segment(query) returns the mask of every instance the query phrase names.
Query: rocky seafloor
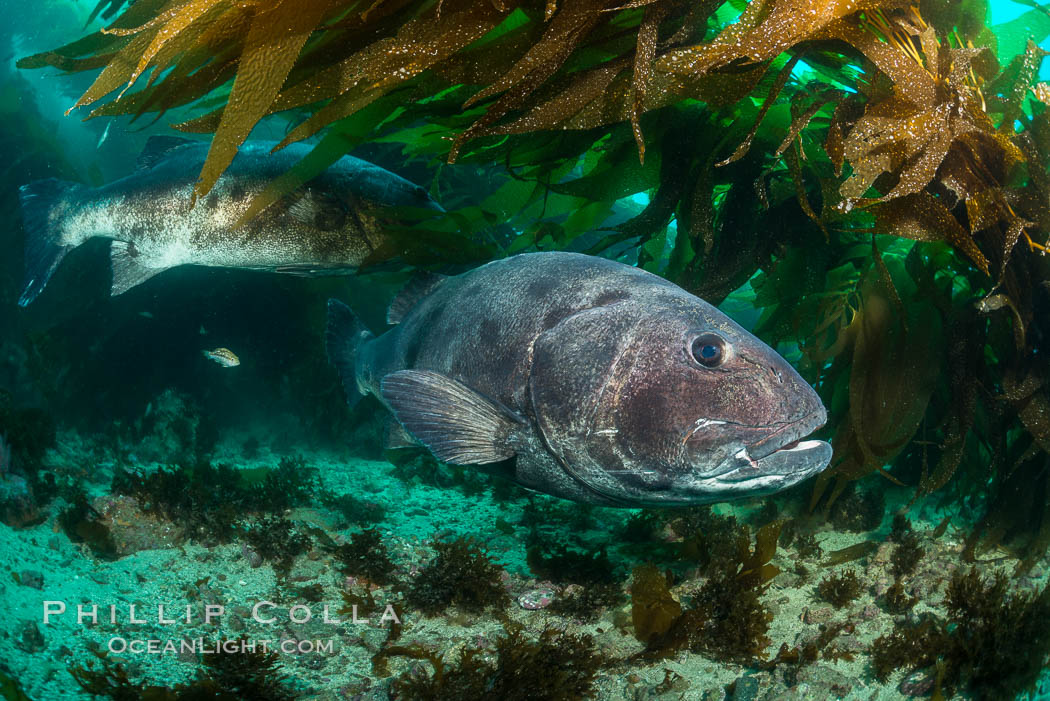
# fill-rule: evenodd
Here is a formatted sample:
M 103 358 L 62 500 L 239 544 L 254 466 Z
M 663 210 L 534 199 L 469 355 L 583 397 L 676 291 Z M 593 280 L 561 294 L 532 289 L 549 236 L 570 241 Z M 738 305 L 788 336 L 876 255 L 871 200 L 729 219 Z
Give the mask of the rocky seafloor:
M 0 528 L 4 566 L 0 644 L 5 698 L 291 698 L 314 699 L 464 698 L 480 685 L 494 698 L 703 699 L 899 699 L 953 693 L 960 698 L 988 698 L 972 669 L 952 687 L 946 657 L 880 674 L 871 654 L 880 636 L 952 617 L 946 602 L 954 573 L 973 570 L 988 584 L 996 571 L 1011 575 L 1017 562 L 1007 550 L 982 553 L 975 566 L 962 561 L 967 523 L 921 502 L 894 520 L 911 493 L 876 483 L 827 518 L 806 515 L 807 493 L 671 513 L 584 507 L 523 491 L 464 469 L 441 466 L 417 455 L 391 462 L 362 457 L 347 449 L 275 451 L 265 436 L 220 436 L 202 459 L 200 427 L 181 398 L 169 392 L 151 405 L 136 430 L 102 438 L 62 430 L 42 460 L 41 471 L 55 476 L 54 495 L 31 516 Z M 210 665 L 205 651 L 224 641 L 276 650 L 235 671 Z M 750 567 L 757 573 L 748 612 L 714 610 L 734 604 L 704 585 L 744 577 Z M 1044 559 L 1007 582 L 1009 595 L 1034 598 L 1047 584 L 1049 565 Z M 705 610 L 707 619 L 678 643 L 669 641 L 684 611 Z M 192 685 L 212 689 L 239 683 L 233 696 L 191 696 Z M 757 542 L 776 524 L 780 541 L 770 557 Z M 655 594 L 646 604 L 639 599 L 643 576 L 655 577 Z M 182 689 L 167 696 L 146 696 L 149 686 Z M 1033 699 L 1050 695 L 1046 676 L 1031 692 Z M 748 534 L 744 551 L 720 541 Z M 78 620 L 77 605 L 98 614 Z M 198 649 L 180 649 L 184 641 L 198 641 Z

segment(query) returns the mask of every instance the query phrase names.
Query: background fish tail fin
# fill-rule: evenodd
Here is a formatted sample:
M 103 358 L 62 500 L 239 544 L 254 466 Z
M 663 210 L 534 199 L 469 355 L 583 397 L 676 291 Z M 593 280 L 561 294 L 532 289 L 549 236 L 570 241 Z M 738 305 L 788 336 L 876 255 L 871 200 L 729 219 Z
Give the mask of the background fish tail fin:
M 74 247 L 61 244 L 61 231 L 50 223 L 51 211 L 63 195 L 84 187 L 78 184 L 52 179 L 32 182 L 21 187 L 19 193 L 25 236 L 25 274 L 23 291 L 18 304 L 23 307 L 31 303 L 42 291 L 64 257 Z
M 362 344 L 373 336 L 349 307 L 338 300 L 330 299 L 328 303 L 327 325 L 325 338 L 327 355 L 330 363 L 336 368 L 345 391 L 348 403 L 352 408 L 362 397 L 357 381 L 356 363 L 358 352 Z

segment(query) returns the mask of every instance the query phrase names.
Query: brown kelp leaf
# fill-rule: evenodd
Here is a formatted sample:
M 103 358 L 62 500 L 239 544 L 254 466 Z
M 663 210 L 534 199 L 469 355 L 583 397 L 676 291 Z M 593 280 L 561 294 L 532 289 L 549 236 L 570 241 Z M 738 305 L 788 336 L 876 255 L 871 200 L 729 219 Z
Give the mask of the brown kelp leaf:
M 1012 397 L 1020 419 L 1024 426 L 1044 451 L 1050 453 L 1050 394 L 1047 390 L 1045 377 L 1036 372 L 1031 372 L 1019 382 L 1011 373 L 1004 378 L 1004 389 L 1007 396 Z
M 928 192 L 921 192 L 892 200 L 873 204 L 870 208 L 876 216 L 877 228 L 880 232 L 920 241 L 945 241 L 966 255 L 982 272 L 989 274 L 989 264 L 972 237 L 938 199 Z
M 139 58 L 152 41 L 152 35 L 146 31 L 134 36 L 130 41 L 108 64 L 88 89 L 77 101 L 67 113 L 79 107 L 93 103 L 121 87 L 127 85 L 134 72 Z
M 749 3 L 738 21 L 725 29 L 711 42 L 669 51 L 657 60 L 657 69 L 687 75 L 704 73 L 738 60 L 756 62 L 771 59 L 805 39 L 816 38 L 822 30 L 843 17 L 880 6 L 903 6 L 904 2 L 890 2 L 874 0 L 763 0 Z
M 927 69 L 895 45 L 882 40 L 854 17 L 830 23 L 823 33 L 823 37 L 839 39 L 852 45 L 869 59 L 877 68 L 888 76 L 892 82 L 896 93 L 902 98 L 920 109 L 927 108 L 935 104 L 937 95 L 935 78 Z
M 1036 45 L 1029 38 L 1021 65 L 1015 80 L 1006 94 L 1005 108 L 999 130 L 1012 132 L 1014 128 L 1014 122 L 1021 115 L 1025 97 L 1042 63 L 1043 58 L 1050 53 Z
M 601 19 L 604 2 L 600 0 L 567 0 L 541 37 L 509 71 L 493 83 L 479 91 L 464 103 L 465 108 L 523 83 L 536 84 L 543 81 L 529 78 L 539 73 L 548 76 L 560 65 L 586 34 Z
M 748 134 L 729 157 L 715 164 L 718 168 L 741 159 L 747 153 L 763 119 L 775 101 L 801 57 L 801 53 L 792 56 L 781 70 L 765 99 L 752 127 Z
M 837 104 L 832 114 L 825 142 L 825 150 L 835 170 L 835 175 L 840 177 L 845 157 L 845 131 L 847 127 L 852 125 L 860 115 L 861 106 L 855 98 L 847 98 Z
M 124 90 L 128 89 L 149 66 L 153 65 L 153 60 L 167 43 L 176 39 L 180 33 L 218 6 L 229 6 L 230 0 L 190 0 L 184 4 L 162 13 L 140 28 L 125 30 L 112 29 L 107 31 L 118 34 L 134 32 L 137 36 L 148 36 L 150 41 L 139 57 L 136 65 L 129 76 Z
M 631 585 L 631 605 L 632 621 L 636 637 L 640 642 L 647 643 L 654 637 L 666 633 L 674 622 L 681 614 L 682 609 L 680 603 L 673 598 L 670 592 L 665 574 L 654 565 L 648 564 L 634 567 Z
M 955 472 L 963 457 L 966 438 L 974 422 L 977 397 L 978 362 L 983 351 L 982 334 L 976 317 L 970 309 L 963 309 L 955 312 L 949 322 L 947 336 L 950 340 L 947 357 L 949 385 L 952 398 L 942 430 L 944 435 L 941 454 L 932 472 L 927 474 L 925 468 L 912 502 L 943 487 Z
M 605 62 L 594 69 L 575 73 L 569 83 L 553 97 L 537 105 L 516 120 L 484 129 L 483 135 L 523 133 L 540 130 L 567 129 L 586 129 L 613 124 L 629 119 L 633 95 L 627 71 L 628 58 Z M 760 65 L 741 73 L 729 75 L 712 74 L 693 79 L 656 71 L 651 77 L 642 113 L 689 98 L 701 100 L 713 106 L 725 106 L 747 96 L 765 73 L 765 65 Z
M 769 564 L 775 555 L 781 530 L 786 521 L 776 520 L 761 527 L 757 532 L 754 552 L 745 552 L 738 577 L 754 577 L 757 585 L 765 584 L 780 572 L 779 568 Z
M 179 58 L 183 57 L 201 43 L 206 33 L 214 27 L 229 27 L 235 23 L 236 19 L 222 17 L 227 13 L 231 15 L 244 14 L 237 6 L 231 7 L 224 4 L 216 4 L 206 9 L 198 19 L 171 39 L 163 43 L 151 61 L 152 71 L 147 83 L 147 87 L 155 83 L 168 68 Z M 209 45 L 208 55 L 214 56 Z M 117 97 L 118 102 L 125 93 Z
M 101 32 L 96 32 L 74 42 L 50 51 L 40 53 L 19 59 L 16 65 L 20 68 L 41 68 L 50 65 L 54 66 L 73 58 L 95 54 L 108 53 L 113 49 L 121 48 L 127 44 L 127 39 Z M 110 27 L 119 28 L 137 26 L 156 14 L 169 0 L 138 0 L 119 18 Z
M 521 133 L 554 128 L 561 125 L 577 127 L 582 121 L 590 117 L 589 106 L 604 99 L 620 95 L 623 91 L 614 91 L 609 88 L 617 78 L 622 76 L 629 64 L 626 58 L 616 61 L 611 61 L 597 68 L 577 73 L 567 87 L 549 100 L 538 105 L 520 118 L 506 124 L 491 127 L 484 132 L 489 135 Z M 609 104 L 596 104 L 596 110 L 603 115 L 592 121 L 600 123 L 605 119 L 616 122 L 619 115 L 609 114 Z M 612 112 L 620 112 L 617 108 L 623 105 L 612 105 Z
M 335 3 L 321 0 L 304 5 L 293 0 L 282 0 L 272 9 L 257 11 L 250 26 L 232 90 L 194 191 L 195 198 L 207 193 L 230 163 L 254 126 L 269 110 L 307 39 Z
M 783 154 L 815 116 L 821 108 L 830 103 L 837 103 L 846 97 L 846 93 L 836 89 L 828 89 L 813 97 L 812 101 L 806 108 L 802 109 L 802 99 L 794 99 L 791 105 L 792 121 L 787 134 L 773 155 L 778 156 Z M 829 131 L 829 140 L 832 133 Z
M 454 162 L 463 144 L 469 139 L 485 134 L 488 128 L 512 110 L 520 107 L 531 94 L 561 67 L 578 45 L 595 26 L 607 16 L 603 14 L 604 0 L 567 0 L 552 19 L 543 35 L 506 74 L 468 99 L 464 104 L 464 109 L 479 101 L 503 93 L 489 108 L 485 114 L 454 140 L 449 152 L 449 163 Z
M 414 20 L 401 27 L 396 37 L 382 39 L 355 53 L 346 60 L 332 66 L 283 91 L 272 108 L 276 111 L 310 103 L 334 94 L 336 98 L 290 132 L 280 146 L 310 137 L 328 124 L 362 109 L 400 84 L 454 54 L 492 29 L 503 19 L 504 14 L 487 3 L 460 2 L 453 8 L 447 8 L 440 14 Z
M 843 146 L 845 158 L 854 169 L 854 174 L 841 186 L 840 191 L 847 202 L 864 196 L 868 188 L 884 173 L 895 173 L 899 177 L 896 186 L 881 199 L 887 200 L 915 193 L 925 188 L 933 179 L 956 138 L 960 138 L 979 128 L 966 118 L 958 116 L 958 111 L 952 103 L 945 102 L 917 112 L 910 103 L 891 99 L 871 107 L 850 132 Z
M 1003 196 L 1001 188 L 991 187 L 978 192 L 964 201 L 971 232 L 981 231 L 994 225 L 1005 215 L 1007 204 Z
M 788 149 L 785 159 L 789 171 L 791 175 L 796 194 L 796 198 L 802 210 L 811 220 L 815 222 L 824 234 L 825 240 L 829 240 L 829 233 L 823 221 L 813 208 L 809 201 L 809 197 L 804 184 L 800 161 L 801 145 L 796 143 L 793 148 Z
M 913 297 L 906 306 L 899 295 L 889 270 L 876 251 L 872 266 L 865 275 L 859 288 L 860 306 L 851 323 L 853 351 L 848 388 L 848 420 L 840 424 L 832 442 L 833 450 L 832 466 L 818 477 L 811 503 L 814 507 L 833 478 L 836 483 L 826 503 L 829 507 L 848 484 L 876 470 L 893 479 L 884 469 L 908 444 L 922 421 L 938 379 L 940 358 L 936 350 L 940 341 L 940 316 L 932 302 Z
M 202 66 L 196 67 L 188 60 L 180 61 L 171 73 L 189 73 L 172 85 L 161 83 L 125 95 L 120 99 L 100 104 L 91 111 L 89 118 L 122 114 L 133 114 L 135 119 L 150 111 L 157 112 L 157 120 L 169 109 L 196 101 L 206 96 L 216 83 L 223 83 L 234 77 L 241 48 L 237 45 L 219 54 Z M 190 122 L 171 126 L 182 131 L 202 133 L 213 133 L 217 128 L 222 115 L 222 110 L 216 110 Z
M 660 24 L 670 11 L 667 4 L 647 5 L 637 36 L 632 83 L 633 98 L 630 104 L 629 119 L 638 149 L 640 163 L 644 163 L 645 153 L 645 143 L 640 124 L 640 113 L 644 108 L 652 74 L 652 64 L 656 51 Z

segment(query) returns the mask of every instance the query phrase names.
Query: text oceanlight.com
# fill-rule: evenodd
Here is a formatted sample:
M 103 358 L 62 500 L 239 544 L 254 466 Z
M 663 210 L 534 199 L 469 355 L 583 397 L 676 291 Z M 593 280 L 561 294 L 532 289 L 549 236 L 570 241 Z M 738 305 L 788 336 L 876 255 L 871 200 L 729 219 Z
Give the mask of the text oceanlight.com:
M 229 654 L 239 654 L 261 652 L 266 653 L 275 650 L 288 654 L 305 654 L 309 653 L 332 654 L 334 650 L 334 640 L 254 639 L 245 638 L 212 642 L 201 638 L 176 640 L 146 639 L 129 639 L 117 636 L 110 638 L 107 647 L 110 653 L 119 654 L 127 653 L 138 654 L 185 654 L 189 653 L 205 655 L 222 653 Z

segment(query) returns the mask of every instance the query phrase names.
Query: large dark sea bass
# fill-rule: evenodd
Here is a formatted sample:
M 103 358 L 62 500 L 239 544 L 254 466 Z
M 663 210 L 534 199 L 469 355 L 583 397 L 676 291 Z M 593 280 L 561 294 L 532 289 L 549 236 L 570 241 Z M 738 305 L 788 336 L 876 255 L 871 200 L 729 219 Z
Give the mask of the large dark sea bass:
M 312 274 L 344 272 L 356 268 L 385 243 L 384 228 L 394 208 L 441 209 L 422 188 L 374 164 L 347 155 L 298 190 L 235 229 L 256 194 L 304 157 L 311 147 L 297 143 L 270 155 L 274 142 L 249 142 L 241 150 L 210 192 L 191 207 L 193 189 L 209 148 L 207 143 L 172 137 L 151 137 L 133 174 L 97 189 L 52 179 L 25 184 L 20 192 L 26 238 L 26 277 L 20 305 L 28 305 L 42 290 L 66 253 L 93 237 L 112 238 L 113 295 L 121 293 L 171 267 L 190 264 Z
M 496 261 L 456 277 L 419 279 L 394 300 L 387 319 L 397 327 L 374 338 L 343 303 L 330 300 L 327 339 L 329 357 L 339 371 L 351 402 L 362 393 L 374 393 L 396 416 L 402 437 L 423 445 L 442 461 L 460 464 L 489 464 L 525 487 L 581 502 L 626 506 L 694 504 L 772 493 L 797 483 L 828 466 L 832 450 L 826 441 L 801 440 L 824 424 L 827 414 L 817 394 L 781 356 L 712 306 L 658 276 L 613 261 L 572 253 L 533 253 Z

